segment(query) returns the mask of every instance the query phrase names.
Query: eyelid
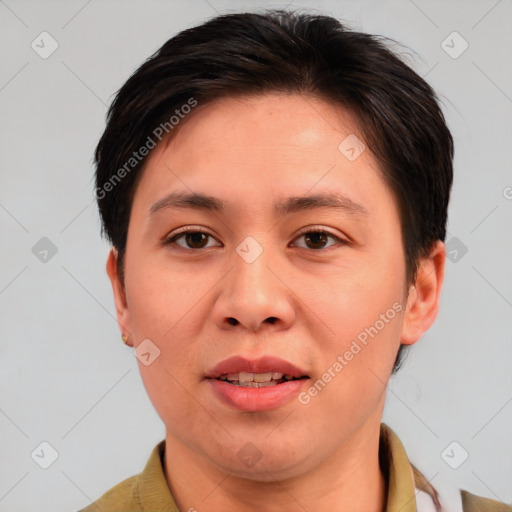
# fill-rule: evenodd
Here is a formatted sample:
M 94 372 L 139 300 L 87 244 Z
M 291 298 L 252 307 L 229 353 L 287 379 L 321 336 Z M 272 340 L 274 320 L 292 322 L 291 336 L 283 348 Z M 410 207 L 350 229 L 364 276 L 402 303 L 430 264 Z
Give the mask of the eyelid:
M 211 233 L 211 232 L 200 226 L 189 225 L 181 228 L 178 228 L 163 238 L 162 243 L 164 245 L 169 244 L 171 240 L 175 238 L 180 235 L 190 232 L 196 233 L 197 232 L 203 233 L 211 237 L 216 239 L 216 236 Z
M 191 232 L 199 232 L 209 234 L 212 236 L 211 233 L 201 226 L 187 225 L 172 232 L 170 236 L 175 236 L 182 233 Z
M 342 237 L 329 229 L 321 225 L 312 225 L 301 229 L 296 235 L 295 238 L 305 233 L 314 232 L 323 232 L 332 236 L 337 239 L 345 242 L 348 243 L 348 240 L 346 240 Z

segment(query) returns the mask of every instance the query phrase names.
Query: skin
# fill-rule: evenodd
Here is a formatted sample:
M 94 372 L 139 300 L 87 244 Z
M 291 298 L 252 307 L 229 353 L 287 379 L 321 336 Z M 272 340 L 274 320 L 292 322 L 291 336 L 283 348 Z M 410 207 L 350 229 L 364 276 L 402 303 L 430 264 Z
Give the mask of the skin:
M 135 348 L 148 337 L 162 352 L 151 365 L 138 364 L 147 393 L 166 427 L 165 474 L 179 510 L 293 512 L 305 510 L 385 511 L 387 486 L 378 464 L 379 430 L 388 382 L 399 345 L 416 343 L 437 317 L 446 254 L 444 244 L 439 240 L 427 258 L 422 259 L 415 283 L 407 284 L 399 212 L 392 192 L 383 181 L 377 160 L 367 147 L 355 161 L 349 161 L 337 146 L 351 133 L 364 140 L 353 117 L 345 110 L 316 98 L 273 93 L 258 96 L 222 99 L 195 108 L 170 140 L 160 144 L 150 153 L 134 198 L 128 232 L 124 284 L 117 273 L 115 248 L 108 254 L 107 271 L 113 287 L 118 323 Z M 359 333 L 376 322 L 395 302 L 404 307 L 307 405 L 294 399 L 278 409 L 262 412 L 240 412 L 219 401 L 203 375 L 217 363 L 237 353 L 253 359 L 266 354 L 279 356 L 306 370 L 313 384 L 350 346 Z M 327 191 L 342 194 L 365 206 L 367 219 L 327 207 L 275 217 L 271 206 L 275 199 Z M 174 209 L 148 214 L 155 202 L 172 191 L 201 192 L 227 201 L 226 213 Z M 201 227 L 211 235 L 202 244 L 184 236 L 167 246 L 160 242 L 183 226 Z M 235 250 L 248 235 L 254 238 L 264 250 L 254 262 L 248 264 Z M 236 454 L 250 441 L 262 457 L 250 468 Z M 316 226 L 348 243 L 331 238 L 309 241 L 299 230 Z

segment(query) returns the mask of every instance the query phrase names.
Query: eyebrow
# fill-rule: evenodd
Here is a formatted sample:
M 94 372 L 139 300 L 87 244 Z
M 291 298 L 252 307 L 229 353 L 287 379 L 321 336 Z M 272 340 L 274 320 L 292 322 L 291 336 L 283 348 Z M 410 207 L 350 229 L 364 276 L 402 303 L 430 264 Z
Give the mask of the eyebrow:
M 329 208 L 346 212 L 364 218 L 370 215 L 364 206 L 343 195 L 331 193 L 322 193 L 305 196 L 295 196 L 280 200 L 274 203 L 274 211 L 275 215 L 285 216 L 289 214 L 319 208 Z M 218 198 L 200 193 L 173 192 L 167 195 L 155 202 L 149 210 L 151 215 L 163 209 L 184 208 L 206 211 L 211 211 L 221 213 L 225 212 L 227 202 Z

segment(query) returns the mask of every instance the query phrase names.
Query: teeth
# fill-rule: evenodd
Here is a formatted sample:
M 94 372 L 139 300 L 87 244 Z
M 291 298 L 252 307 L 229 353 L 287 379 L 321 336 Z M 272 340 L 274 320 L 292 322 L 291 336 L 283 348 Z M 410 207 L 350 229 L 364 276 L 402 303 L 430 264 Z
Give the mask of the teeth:
M 232 382 L 239 382 L 240 384 L 255 383 L 268 383 L 273 381 L 281 380 L 283 377 L 283 373 L 279 372 L 267 372 L 263 373 L 243 372 L 236 373 L 226 374 L 219 376 L 219 380 L 226 380 Z M 291 380 L 293 377 L 290 375 L 286 375 L 287 380 Z
M 260 382 L 262 383 L 257 382 L 249 381 L 251 382 L 237 383 L 233 382 L 233 384 L 243 387 L 263 387 L 274 386 L 278 384 L 278 382 L 274 380 L 270 380 L 266 382 Z
M 266 373 L 261 373 L 253 374 L 253 378 L 254 382 L 260 383 L 265 382 L 272 380 L 272 372 L 268 372 Z
M 239 382 L 242 383 L 250 382 L 254 381 L 254 373 L 246 372 L 240 372 L 239 375 Z

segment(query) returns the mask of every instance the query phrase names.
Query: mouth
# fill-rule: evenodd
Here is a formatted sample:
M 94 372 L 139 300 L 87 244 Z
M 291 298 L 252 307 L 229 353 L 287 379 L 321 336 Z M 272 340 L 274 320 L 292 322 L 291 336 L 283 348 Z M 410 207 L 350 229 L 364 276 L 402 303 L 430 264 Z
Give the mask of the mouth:
M 239 411 L 250 412 L 259 412 L 275 410 L 290 402 L 305 387 L 305 383 L 310 377 L 305 370 L 281 358 L 272 356 L 265 356 L 255 360 L 239 356 L 233 356 L 219 363 L 208 372 L 205 376 L 215 396 L 224 404 Z
M 216 380 L 223 381 L 234 386 L 251 387 L 264 387 L 273 386 L 295 380 L 305 379 L 310 378 L 307 376 L 295 377 L 289 374 L 284 374 L 280 372 L 264 372 L 260 373 L 246 372 L 241 372 L 237 373 L 228 373 L 220 375 Z
M 206 374 L 206 378 L 220 380 L 233 385 L 249 387 L 262 387 L 276 385 L 287 381 L 310 378 L 306 371 L 286 360 L 275 356 L 264 356 L 258 359 L 250 359 L 240 356 L 233 356 L 220 362 Z

